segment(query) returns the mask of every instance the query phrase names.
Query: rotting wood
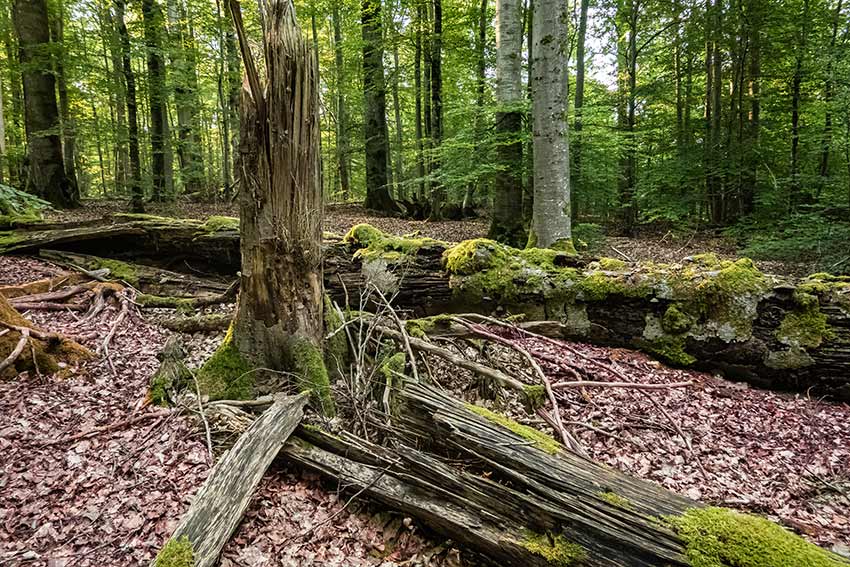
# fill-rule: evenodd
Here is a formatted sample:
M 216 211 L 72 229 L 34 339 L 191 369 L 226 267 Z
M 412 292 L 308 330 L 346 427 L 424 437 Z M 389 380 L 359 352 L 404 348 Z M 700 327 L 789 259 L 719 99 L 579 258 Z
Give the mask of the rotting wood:
M 308 394 L 303 393 L 296 396 L 287 397 L 281 396 L 242 434 L 235 444 L 216 465 L 194 498 L 192 504 L 181 520 L 171 537 L 171 541 L 178 541 L 185 536 L 192 546 L 194 567 L 212 567 L 217 564 L 221 551 L 237 527 L 260 480 L 284 443 L 301 420 L 304 407 L 308 400 Z

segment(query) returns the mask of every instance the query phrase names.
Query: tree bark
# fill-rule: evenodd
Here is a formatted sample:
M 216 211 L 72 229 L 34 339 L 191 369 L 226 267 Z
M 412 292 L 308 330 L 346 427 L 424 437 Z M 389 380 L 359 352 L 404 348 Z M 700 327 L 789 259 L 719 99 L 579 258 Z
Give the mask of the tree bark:
M 565 79 L 567 71 L 567 26 L 568 18 L 566 4 L 559 0 L 536 0 L 533 24 L 533 53 L 531 78 L 533 95 L 534 195 L 532 229 L 528 244 L 542 248 L 572 248 L 571 236 L 569 146 L 567 136 L 567 117 L 568 91 Z
M 348 112 L 344 94 L 344 89 L 346 76 L 344 66 L 340 14 L 340 0 L 332 0 L 332 19 L 334 39 L 335 72 L 336 84 L 336 108 L 337 112 L 336 133 L 336 153 L 338 174 L 342 199 L 347 202 L 350 196 L 350 157 L 351 153 L 349 137 L 349 125 Z
M 800 133 L 800 109 L 804 59 L 807 46 L 810 6 L 810 0 L 804 0 L 804 7 L 801 15 L 799 36 L 797 40 L 794 71 L 792 80 L 791 93 L 791 149 L 789 178 L 790 176 L 790 202 L 792 210 L 808 199 L 802 192 L 799 151 Z
M 520 137 L 522 122 L 522 114 L 519 107 L 524 99 L 521 84 L 522 43 L 522 13 L 520 0 L 496 0 L 496 82 L 495 95 L 497 107 L 495 119 L 495 130 L 497 138 L 497 159 L 500 169 L 495 179 L 492 217 L 488 237 L 503 243 L 516 246 L 525 244 L 526 237 L 523 221 L 522 144 Z
M 15 0 L 13 18 L 18 41 L 18 54 L 22 70 L 26 125 L 28 170 L 25 185 L 28 191 L 46 199 L 61 209 L 78 205 L 78 200 L 66 174 L 60 136 L 60 118 L 56 99 L 55 78 L 52 71 L 48 8 L 45 0 Z
M 422 98 L 422 47 L 423 37 L 422 26 L 423 12 L 420 0 L 416 4 L 414 68 L 415 112 L 415 129 L 417 160 L 417 170 L 419 179 L 416 200 L 420 202 L 424 201 L 426 190 L 424 145 L 423 140 L 423 128 L 422 123 L 423 119 Z
M 443 134 L 442 69 L 442 0 L 433 0 L 433 32 L 430 43 L 431 50 L 430 67 L 431 103 L 431 173 L 433 178 L 431 184 L 431 219 L 442 219 L 442 209 L 445 203 L 445 188 L 439 176 L 441 164 L 440 154 Z
M 582 159 L 582 141 L 585 76 L 585 60 L 586 56 L 585 49 L 589 0 L 581 0 L 577 41 L 575 95 L 574 109 L 575 113 L 572 148 L 573 161 L 571 169 L 571 194 L 570 198 L 571 218 L 575 222 L 579 213 L 579 201 L 575 195 L 581 193 L 582 173 L 581 169 Z
M 381 6 L 381 0 L 362 0 L 361 17 L 362 21 L 364 92 L 364 121 L 366 176 L 366 198 L 364 204 L 365 208 L 385 212 L 397 212 L 398 208 L 393 200 L 389 188 L 388 165 L 389 153 L 388 132 L 386 118 L 386 90 L 383 66 L 383 40 Z
M 56 12 L 52 18 L 51 34 L 53 43 L 59 44 L 58 53 L 54 56 L 59 105 L 64 168 L 71 197 L 74 202 L 80 202 L 80 192 L 76 172 L 76 133 L 75 122 L 70 110 L 66 73 L 64 37 L 64 5 L 61 0 L 57 3 Z
M 142 12 L 144 23 L 144 30 L 148 79 L 149 86 L 148 93 L 151 154 L 152 192 L 151 201 L 165 201 L 168 181 L 167 176 L 166 160 L 168 155 L 167 147 L 169 139 L 166 107 L 167 97 L 165 79 L 165 68 L 162 52 L 162 41 L 161 36 L 164 25 L 161 9 L 156 0 L 142 0 Z
M 309 45 L 298 27 L 293 4 L 285 0 L 272 0 L 264 19 L 265 56 L 268 84 L 262 87 L 249 50 L 236 0 L 231 0 L 230 5 L 234 18 L 251 91 L 243 90 L 241 105 L 241 121 L 239 183 L 241 271 L 238 309 L 233 328 L 233 345 L 250 367 L 292 371 L 305 382 L 301 385 L 319 394 L 325 413 L 333 413 L 328 391 L 328 377 L 321 355 L 323 319 L 322 250 L 323 199 L 319 168 L 319 142 L 318 75 Z
M 131 210 L 135 213 L 144 213 L 144 189 L 141 183 L 141 164 L 139 142 L 139 129 L 135 80 L 135 74 L 132 66 L 129 36 L 124 19 L 124 13 L 125 5 L 124 0 L 114 0 L 115 11 L 114 18 L 121 44 L 121 54 L 124 79 L 126 86 L 126 97 L 130 172 L 129 173 L 129 182 L 131 193 Z

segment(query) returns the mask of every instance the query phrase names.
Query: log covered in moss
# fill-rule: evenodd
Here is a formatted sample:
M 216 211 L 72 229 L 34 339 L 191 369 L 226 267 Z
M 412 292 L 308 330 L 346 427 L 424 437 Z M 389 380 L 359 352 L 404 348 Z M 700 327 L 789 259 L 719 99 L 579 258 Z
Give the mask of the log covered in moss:
M 390 434 L 394 437 L 391 450 L 345 433 L 338 437 L 305 427 L 282 449 L 284 457 L 339 481 L 348 491 L 359 492 L 403 514 L 414 516 L 430 528 L 478 553 L 492 564 L 542 566 L 631 566 L 768 567 L 845 567 L 848 562 L 765 519 L 720 508 L 708 508 L 650 482 L 639 480 L 556 448 L 555 440 L 541 445 L 542 433 L 529 434 L 528 429 L 492 412 L 482 412 L 431 387 L 409 382 L 397 395 Z
M 671 364 L 718 372 L 768 388 L 808 392 L 850 400 L 850 279 L 816 274 L 794 285 L 759 271 L 749 259 L 721 260 L 712 254 L 691 257 L 679 264 L 629 263 L 605 258 L 588 262 L 556 250 L 516 250 L 486 239 L 472 240 L 453 245 L 425 239 L 406 239 L 383 235 L 374 228 L 353 228 L 346 238 L 360 271 L 349 269 L 343 261 L 329 262 L 337 272 L 326 283 L 334 299 L 340 300 L 339 282 L 335 287 L 333 278 L 344 282 L 349 296 L 368 282 L 385 285 L 390 293 L 397 289 L 396 306 L 425 315 L 470 311 L 522 316 L 526 319 L 555 322 L 544 329 L 550 336 L 641 349 Z

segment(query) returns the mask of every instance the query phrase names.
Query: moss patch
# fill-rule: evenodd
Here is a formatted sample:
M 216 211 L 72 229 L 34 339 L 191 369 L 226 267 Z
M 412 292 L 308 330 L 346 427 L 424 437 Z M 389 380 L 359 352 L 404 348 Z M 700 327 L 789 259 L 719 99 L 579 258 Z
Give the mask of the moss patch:
M 823 341 L 834 338 L 835 334 L 829 325 L 825 314 L 821 312 L 819 298 L 814 295 L 797 290 L 794 295 L 795 308 L 786 314 L 775 333 L 776 338 L 784 344 L 794 347 L 816 348 L 820 346 Z
M 387 386 L 391 388 L 398 378 L 398 374 L 404 374 L 406 363 L 406 355 L 402 352 L 397 352 L 383 359 L 379 367 L 379 371 L 384 378 Z
M 610 504 L 622 508 L 627 509 L 631 509 L 633 508 L 632 504 L 630 500 L 614 492 L 610 491 L 606 491 L 598 493 L 598 496 Z
M 405 320 L 405 330 L 411 337 L 423 339 L 437 327 L 441 325 L 449 325 L 454 315 L 440 314 L 434 316 L 416 319 Z
M 161 296 L 146 294 L 139 294 L 134 301 L 140 305 L 149 308 L 167 308 L 176 309 L 178 312 L 188 314 L 194 312 L 196 302 L 194 298 L 185 298 L 166 296 Z
M 561 567 L 576 566 L 587 558 L 587 552 L 582 546 L 571 542 L 561 534 L 554 535 L 550 533 L 541 534 L 529 530 L 523 534 L 524 538 L 521 544 L 527 550 L 546 559 L 550 565 Z
M 445 242 L 429 238 L 411 237 L 403 237 L 387 234 L 369 224 L 358 224 L 350 229 L 348 233 L 343 237 L 343 241 L 348 244 L 359 247 L 354 256 L 364 259 L 375 259 L 380 258 L 393 263 L 401 262 L 409 256 L 415 256 L 421 249 L 435 247 L 443 250 L 449 245 Z
M 324 330 L 326 336 L 333 334 L 330 338 L 325 341 L 324 350 L 324 354 L 326 365 L 330 372 L 335 378 L 339 378 L 348 365 L 349 355 L 349 346 L 347 336 L 343 328 L 344 322 L 342 318 L 335 308 L 329 296 L 325 293 L 323 310 L 324 321 Z
M 200 391 L 212 400 L 223 399 L 249 399 L 253 397 L 255 378 L 253 369 L 238 351 L 233 339 L 233 325 L 231 324 L 221 344 L 211 357 L 204 364 L 197 373 L 197 378 Z
M 541 385 L 523 385 L 523 391 L 525 398 L 524 402 L 532 413 L 545 404 L 547 397 L 545 386 Z
M 533 443 L 535 447 L 549 454 L 557 454 L 562 450 L 562 446 L 551 437 L 529 426 L 523 425 L 503 415 L 473 404 L 465 404 L 466 408 L 484 418 L 501 426 L 506 428 L 517 435 Z
M 292 371 L 299 375 L 299 391 L 307 390 L 311 392 L 312 399 L 325 416 L 332 418 L 335 414 L 335 408 L 328 374 L 321 350 L 308 339 L 303 337 L 294 337 L 291 342 L 289 355 L 291 359 Z
M 209 217 L 200 228 L 201 232 L 212 233 L 223 231 L 239 231 L 239 219 L 234 217 L 218 216 L 214 215 Z
M 686 545 L 686 556 L 693 567 L 837 567 L 848 565 L 836 556 L 794 534 L 778 525 L 763 518 L 744 514 L 721 508 L 689 509 L 683 516 L 665 518 L 677 532 Z
M 194 559 L 193 546 L 185 535 L 177 539 L 169 539 L 160 551 L 157 556 L 154 563 L 155 567 L 193 567 L 195 564 Z

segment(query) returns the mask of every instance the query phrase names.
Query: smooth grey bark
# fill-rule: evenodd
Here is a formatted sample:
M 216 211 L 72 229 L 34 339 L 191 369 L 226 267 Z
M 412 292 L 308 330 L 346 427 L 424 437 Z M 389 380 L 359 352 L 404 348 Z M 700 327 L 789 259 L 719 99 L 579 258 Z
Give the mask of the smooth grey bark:
M 570 194 L 569 167 L 569 148 L 567 133 L 568 88 L 565 79 L 568 60 L 566 3 L 561 0 L 536 0 L 533 18 L 533 53 L 531 77 L 533 99 L 534 203 L 533 208 L 532 233 L 529 239 L 529 245 L 545 248 L 565 246 L 571 248 L 571 221 L 569 212 Z
M 585 81 L 585 67 L 587 24 L 589 0 L 580 0 L 580 10 L 577 40 L 575 97 L 574 110 L 575 111 L 573 145 L 571 149 L 573 154 L 571 209 L 571 219 L 576 220 L 579 211 L 576 187 L 581 185 L 582 175 L 581 169 L 582 159 L 582 136 Z
M 501 170 L 495 178 L 493 212 L 488 237 L 510 245 L 521 245 L 526 238 L 522 220 L 522 143 L 519 137 L 522 121 L 520 108 L 523 99 L 522 80 L 522 13 L 520 0 L 496 0 L 496 80 L 495 97 L 497 105 L 495 128 L 497 135 L 497 157 Z
M 398 33 L 394 29 L 393 58 L 393 80 L 392 84 L 393 96 L 393 105 L 395 128 L 394 134 L 396 147 L 394 154 L 394 177 L 396 185 L 396 198 L 406 198 L 406 192 L 403 183 L 403 126 L 401 112 L 399 81 L 400 68 L 399 64 Z

